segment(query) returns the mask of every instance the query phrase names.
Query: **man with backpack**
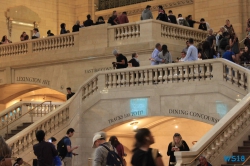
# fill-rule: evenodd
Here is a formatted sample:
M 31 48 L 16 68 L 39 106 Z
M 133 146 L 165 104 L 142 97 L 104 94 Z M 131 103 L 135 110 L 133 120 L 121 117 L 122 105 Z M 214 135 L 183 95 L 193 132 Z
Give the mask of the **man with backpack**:
M 119 156 L 115 151 L 115 150 L 112 146 L 110 142 L 106 142 L 106 133 L 104 132 L 99 132 L 95 134 L 93 138 L 93 143 L 92 148 L 96 148 L 95 153 L 94 151 L 93 162 L 92 166 L 105 166 L 109 165 L 116 166 L 123 166 L 122 161 L 122 160 Z
M 189 22 L 188 24 L 187 20 L 182 17 L 182 14 L 178 14 L 177 23 L 179 25 L 188 26 L 189 28 Z
M 78 148 L 78 146 L 76 146 L 72 148 L 71 146 L 71 142 L 70 137 L 72 137 L 74 134 L 74 130 L 73 128 L 69 128 L 67 131 L 66 136 L 64 137 L 58 142 L 57 147 L 59 157 L 61 158 L 64 163 L 64 166 L 71 166 L 72 164 L 72 154 L 74 155 L 78 155 L 74 153 L 73 154 L 73 150 L 74 150 Z

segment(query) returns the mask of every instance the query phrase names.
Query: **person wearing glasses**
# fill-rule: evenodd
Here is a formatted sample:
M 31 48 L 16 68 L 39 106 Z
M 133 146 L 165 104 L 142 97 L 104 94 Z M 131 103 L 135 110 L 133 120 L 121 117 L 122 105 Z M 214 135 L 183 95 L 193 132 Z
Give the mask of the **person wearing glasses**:
M 186 142 L 183 140 L 182 139 L 181 135 L 179 133 L 175 133 L 173 137 L 173 141 L 169 143 L 167 154 L 169 156 L 170 156 L 169 162 L 169 166 L 175 166 L 176 164 L 176 157 L 174 156 L 174 152 L 179 151 L 188 151 L 190 150 Z

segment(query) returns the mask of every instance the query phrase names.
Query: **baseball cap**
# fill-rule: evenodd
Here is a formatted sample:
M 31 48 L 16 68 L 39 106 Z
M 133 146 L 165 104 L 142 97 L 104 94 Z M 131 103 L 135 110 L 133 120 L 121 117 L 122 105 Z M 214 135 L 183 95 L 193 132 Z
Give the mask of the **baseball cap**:
M 95 134 L 93 138 L 93 143 L 92 148 L 96 148 L 95 143 L 97 140 L 102 139 L 106 139 L 106 133 L 104 132 L 99 132 L 95 133 Z

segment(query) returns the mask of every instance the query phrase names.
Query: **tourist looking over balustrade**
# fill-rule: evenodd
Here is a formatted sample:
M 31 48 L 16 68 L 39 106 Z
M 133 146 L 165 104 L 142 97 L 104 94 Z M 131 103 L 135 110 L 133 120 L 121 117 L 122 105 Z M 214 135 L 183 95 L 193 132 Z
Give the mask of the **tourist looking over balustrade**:
M 104 18 L 101 16 L 99 16 L 97 20 L 96 25 L 103 24 L 105 24 Z
M 177 24 L 177 20 L 175 15 L 173 14 L 172 10 L 169 10 L 168 13 L 168 18 L 170 19 L 171 23 L 176 24 Z
M 38 28 L 34 28 L 33 30 L 33 34 L 32 39 L 35 39 L 40 38 L 40 34 Z
M 129 23 L 128 17 L 127 16 L 127 12 L 122 12 L 122 13 L 119 17 L 118 15 L 118 20 L 119 24 Z
M 116 25 L 120 23 L 118 23 L 117 12 L 115 11 L 114 10 L 112 16 L 108 19 L 108 23 L 112 25 Z
M 189 26 L 189 24 L 186 19 L 185 20 L 182 16 L 182 14 L 178 14 L 178 16 L 177 21 L 178 25 L 187 26 Z
M 147 4 L 146 9 L 143 10 L 141 16 L 141 20 L 153 19 L 153 16 L 151 11 L 151 7 L 152 6 L 148 5 Z
M 7 44 L 12 43 L 10 40 L 9 41 L 6 35 L 5 35 L 2 37 L 1 44 Z
M 190 38 L 189 41 L 189 47 L 186 55 L 184 59 L 184 61 L 194 61 L 198 60 L 198 50 L 193 44 L 194 42 L 192 38 Z
M 51 30 L 48 30 L 47 33 L 47 37 L 54 36 L 54 35 L 55 34 L 51 33 Z
M 189 27 L 192 27 L 193 28 L 195 23 L 201 23 L 196 21 L 195 22 L 192 18 L 192 15 L 188 15 L 186 18 L 187 22 L 189 23 Z
M 81 27 L 80 25 L 80 21 L 78 19 L 75 24 L 72 28 L 72 32 L 78 32 Z
M 200 24 L 198 28 L 199 29 L 206 31 L 210 29 L 210 27 L 208 23 L 206 22 L 204 18 L 201 18 L 200 20 Z
M 21 42 L 22 41 L 29 40 L 29 36 L 25 33 L 27 32 L 23 32 L 20 37 Z
M 92 18 L 91 20 L 91 16 L 89 13 L 87 16 L 87 20 L 83 22 L 84 27 L 86 27 L 94 25 Z
M 162 5 L 159 5 L 158 8 L 158 15 L 156 19 L 159 20 L 166 22 L 171 22 L 167 19 L 169 19 L 165 11 L 166 10 L 164 10 Z
M 67 30 L 66 29 L 66 25 L 67 24 L 63 23 L 60 25 L 61 29 L 60 34 L 65 34 L 70 32 Z

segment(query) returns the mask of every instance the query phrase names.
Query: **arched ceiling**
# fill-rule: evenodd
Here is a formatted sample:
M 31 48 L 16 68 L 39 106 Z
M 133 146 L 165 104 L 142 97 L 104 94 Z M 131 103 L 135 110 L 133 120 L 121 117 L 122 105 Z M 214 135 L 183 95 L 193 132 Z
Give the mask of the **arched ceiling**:
M 20 100 L 22 97 L 33 96 L 44 95 L 60 99 L 65 100 L 65 95 L 61 93 L 51 89 L 42 87 L 37 85 L 25 84 L 7 84 L 9 85 L 4 85 L 0 86 L 0 93 L 1 91 L 0 100 L 0 104 L 5 104 L 18 97 L 20 97 Z

